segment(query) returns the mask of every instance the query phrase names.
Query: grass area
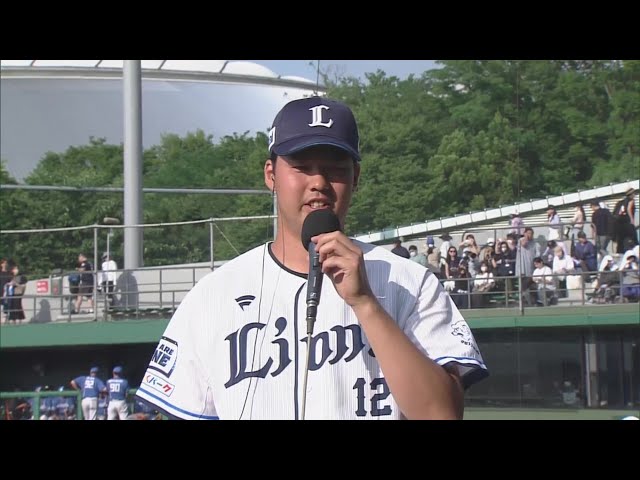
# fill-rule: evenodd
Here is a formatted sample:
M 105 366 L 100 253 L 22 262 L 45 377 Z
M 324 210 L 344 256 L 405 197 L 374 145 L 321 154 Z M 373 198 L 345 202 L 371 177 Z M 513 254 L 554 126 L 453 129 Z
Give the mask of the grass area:
M 640 412 L 632 409 L 626 410 L 581 409 L 526 409 L 504 408 L 477 408 L 467 407 L 465 410 L 465 420 L 619 420 L 624 417 L 629 416 L 635 416 L 640 418 Z

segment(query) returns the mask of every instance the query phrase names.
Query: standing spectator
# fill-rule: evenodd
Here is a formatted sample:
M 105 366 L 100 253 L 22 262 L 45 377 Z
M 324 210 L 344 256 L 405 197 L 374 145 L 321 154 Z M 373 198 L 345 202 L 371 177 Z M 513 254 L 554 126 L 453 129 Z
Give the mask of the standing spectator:
M 513 256 L 513 258 L 516 258 L 517 254 L 518 246 L 518 239 L 521 238 L 512 233 L 508 233 L 506 237 L 506 241 L 509 251 Z
M 571 237 L 575 237 L 579 232 L 583 231 L 586 218 L 586 215 L 582 204 L 577 204 L 574 209 L 574 214 L 572 220 L 573 227 Z
M 547 222 L 549 226 L 549 232 L 546 240 L 562 240 L 562 232 L 561 221 L 556 209 L 554 205 L 549 205 L 547 211 Z
M 533 259 L 541 255 L 539 244 L 533 239 L 534 235 L 534 230 L 530 227 L 526 227 L 518 245 L 516 261 L 516 275 L 522 283 L 522 291 L 524 296 L 523 301 L 530 305 L 530 300 L 529 289 L 533 286 L 532 279 L 532 274 L 534 267 Z
M 80 273 L 75 272 L 68 275 L 68 282 L 70 295 L 69 300 L 69 305 L 70 313 L 73 314 L 79 313 L 75 309 L 75 304 L 77 301 L 77 297 L 79 293 L 80 285 Z
M 580 266 L 584 282 L 588 282 L 592 274 L 588 272 L 594 272 L 593 276 L 597 270 L 597 253 L 594 245 L 588 240 L 587 240 L 585 232 L 580 232 L 578 235 L 578 242 L 574 248 L 574 257 Z
M 509 232 L 519 237 L 523 234 L 524 228 L 524 222 L 518 211 L 514 212 L 516 213 L 511 214 L 510 226 L 512 227 Z
M 113 293 L 116 279 L 116 272 L 118 267 L 115 261 L 110 256 L 106 251 L 102 256 L 102 267 L 101 265 L 102 273 L 101 284 L 103 293 L 107 296 L 108 302 L 110 307 L 114 306 L 114 297 Z
M 615 227 L 614 240 L 616 243 L 616 253 L 621 254 L 625 252 L 626 238 L 631 238 L 635 246 L 637 239 L 635 229 L 635 210 L 636 210 L 634 198 L 635 190 L 630 187 L 625 193 L 625 197 L 616 204 L 613 213 Z
M 394 247 L 391 251 L 395 254 L 402 257 L 409 259 L 410 257 L 409 251 L 404 247 L 402 245 L 402 238 L 400 238 L 394 241 Z
M 7 305 L 8 309 L 7 314 L 7 321 L 15 323 L 17 322 L 21 323 L 25 318 L 25 316 L 22 304 L 22 297 L 26 289 L 27 279 L 24 275 L 20 275 L 18 265 L 13 265 L 11 270 L 12 278 L 5 286 L 5 294 L 7 298 Z
M 605 208 L 601 208 L 598 199 L 593 199 L 590 204 L 592 209 L 592 220 L 593 228 L 595 229 L 594 236 L 596 240 L 596 248 L 603 258 L 608 254 L 607 247 L 609 243 L 611 234 L 610 230 L 610 226 L 612 223 L 612 219 L 611 212 Z
M 97 376 L 99 369 L 95 366 L 90 369 L 90 376 L 79 376 L 72 380 L 71 379 L 70 385 L 76 390 L 82 390 L 82 405 L 83 419 L 88 420 L 97 420 L 98 402 L 98 396 L 102 393 L 106 392 L 106 388 L 104 382 L 99 378 Z
M 448 233 L 443 233 L 440 237 L 442 241 L 442 242 L 440 246 L 440 256 L 443 260 L 447 258 L 448 256 L 449 247 L 451 246 L 451 242 L 452 238 Z
M 463 248 L 463 253 L 465 249 L 472 252 L 477 256 L 479 255 L 480 249 L 477 243 L 473 234 L 467 234 L 464 241 L 459 244 L 459 248 Z
M 5 285 L 12 280 L 11 266 L 6 258 L 2 258 L 0 261 L 0 295 L 2 298 L 1 304 L 2 312 L 2 318 L 3 322 L 7 322 L 8 299 L 5 295 Z
M 410 260 L 420 264 L 421 265 L 426 267 L 427 265 L 427 260 L 426 256 L 422 253 L 419 253 L 417 247 L 414 245 L 410 245 L 408 250 L 410 255 Z
M 434 244 L 428 244 L 427 255 L 427 268 L 435 275 L 440 279 L 442 277 L 440 269 L 440 253 L 439 249 L 435 248 Z
M 107 387 L 109 398 L 107 410 L 107 420 L 125 420 L 128 415 L 128 405 L 126 401 L 129 388 L 128 381 L 122 377 L 122 367 L 117 366 L 112 370 L 113 378 L 107 380 Z
M 512 289 L 513 291 L 512 278 L 515 274 L 516 258 L 517 252 L 509 249 L 507 242 L 503 241 L 499 243 L 499 248 L 492 261 L 494 270 L 497 277 L 503 277 L 498 279 L 497 287 L 501 289 L 504 287 L 507 297 Z
M 80 313 L 80 309 L 84 297 L 88 297 L 89 308 L 90 306 L 89 313 L 93 313 L 93 293 L 94 283 L 93 266 L 84 254 L 80 253 L 78 257 L 78 265 L 77 269 L 80 273 L 80 284 L 78 292 L 78 296 L 76 301 L 75 310 L 76 313 Z

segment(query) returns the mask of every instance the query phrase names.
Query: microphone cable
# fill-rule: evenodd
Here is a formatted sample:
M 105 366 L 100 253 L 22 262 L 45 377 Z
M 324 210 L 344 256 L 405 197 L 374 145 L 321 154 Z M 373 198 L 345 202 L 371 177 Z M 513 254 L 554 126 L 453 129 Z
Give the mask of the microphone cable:
M 307 388 L 310 358 L 312 349 L 311 346 L 311 341 L 316 318 L 317 306 L 313 301 L 307 305 L 307 315 L 306 319 L 307 327 L 307 352 L 304 372 L 302 394 L 303 392 L 301 412 L 301 420 L 305 419 Z
M 332 210 L 326 209 L 314 210 L 306 216 L 302 226 L 301 237 L 302 244 L 309 254 L 309 270 L 307 280 L 307 309 L 306 313 L 307 333 L 307 351 L 303 382 L 302 398 L 301 419 L 305 420 L 307 391 L 310 359 L 312 348 L 311 341 L 321 294 L 323 280 L 323 276 L 319 253 L 310 238 L 325 233 L 341 230 L 340 222 L 337 216 Z

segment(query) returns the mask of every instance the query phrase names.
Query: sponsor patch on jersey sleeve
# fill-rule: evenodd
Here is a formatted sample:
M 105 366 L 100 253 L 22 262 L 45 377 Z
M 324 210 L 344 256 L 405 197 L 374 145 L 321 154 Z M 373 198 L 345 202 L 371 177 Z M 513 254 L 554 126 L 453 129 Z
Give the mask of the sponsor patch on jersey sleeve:
M 174 390 L 175 386 L 171 383 L 167 381 L 152 373 L 147 372 L 143 379 L 143 383 L 149 387 L 155 390 L 161 394 L 167 397 L 171 396 Z
M 178 342 L 163 335 L 153 355 L 150 363 L 148 369 L 158 373 L 167 378 L 170 378 L 175 368 L 178 356 Z

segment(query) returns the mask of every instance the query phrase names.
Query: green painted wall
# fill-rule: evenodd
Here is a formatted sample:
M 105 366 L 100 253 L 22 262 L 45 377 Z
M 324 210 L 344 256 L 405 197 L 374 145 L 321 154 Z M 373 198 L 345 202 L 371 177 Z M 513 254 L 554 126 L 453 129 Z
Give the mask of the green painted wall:
M 77 323 L 62 323 L 11 325 L 1 325 L 0 330 L 0 348 L 5 349 L 84 345 L 101 345 L 139 343 L 156 343 L 164 331 L 168 323 L 167 319 L 151 319 L 147 320 L 126 320 Z M 621 305 L 594 305 L 574 307 L 547 307 L 526 309 L 524 315 L 520 315 L 519 311 L 510 309 L 480 310 L 468 310 L 462 312 L 472 329 L 501 328 L 570 327 L 640 325 L 640 306 L 636 304 L 625 304 Z
M 167 326 L 168 320 L 158 319 L 148 320 L 114 321 L 100 322 L 21 325 L 3 325 L 0 331 L 0 348 L 24 348 L 85 345 L 99 345 L 141 343 L 156 343 L 159 339 Z

